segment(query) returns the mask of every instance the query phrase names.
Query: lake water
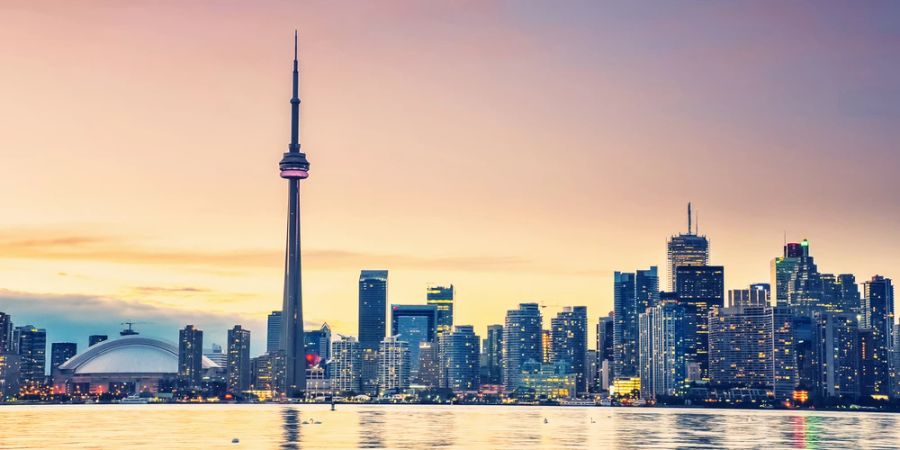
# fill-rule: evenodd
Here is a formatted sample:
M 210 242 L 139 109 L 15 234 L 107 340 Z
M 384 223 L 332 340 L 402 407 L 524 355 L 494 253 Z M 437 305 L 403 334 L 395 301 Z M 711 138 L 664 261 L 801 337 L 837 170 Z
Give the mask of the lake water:
M 139 449 L 261 448 L 305 448 L 312 449 L 393 448 L 402 449 L 433 448 L 464 449 L 481 448 L 523 449 L 534 448 L 571 449 L 762 448 L 900 448 L 900 414 L 740 410 L 558 407 L 338 405 L 334 413 L 325 405 L 63 405 L 59 406 L 0 406 L 0 448 L 116 448 Z M 303 424 L 315 420 L 322 424 Z

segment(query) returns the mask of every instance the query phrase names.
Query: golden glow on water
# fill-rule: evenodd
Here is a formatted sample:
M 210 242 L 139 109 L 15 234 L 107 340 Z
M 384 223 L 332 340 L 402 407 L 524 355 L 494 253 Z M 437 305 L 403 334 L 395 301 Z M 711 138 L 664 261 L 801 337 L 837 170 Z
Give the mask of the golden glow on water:
M 262 448 L 453 448 L 458 449 L 481 448 L 627 448 L 895 448 L 900 439 L 900 415 L 869 413 L 626 408 L 452 406 L 339 405 L 333 413 L 327 405 L 94 405 L 86 406 L 0 406 L 0 448 L 127 448 L 131 449 Z

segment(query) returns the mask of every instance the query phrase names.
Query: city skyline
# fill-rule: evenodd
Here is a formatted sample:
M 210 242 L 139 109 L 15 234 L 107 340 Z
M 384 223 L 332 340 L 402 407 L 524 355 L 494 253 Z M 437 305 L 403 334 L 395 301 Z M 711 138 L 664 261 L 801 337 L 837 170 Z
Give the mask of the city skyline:
M 0 304 L 21 323 L 48 329 L 48 342 L 72 341 L 84 348 L 87 334 L 115 334 L 124 320 L 151 322 L 143 327 L 177 330 L 187 322 L 222 336 L 237 322 L 254 332 L 254 354 L 263 347 L 266 314 L 280 307 L 284 216 L 282 187 L 272 172 L 273 149 L 282 148 L 288 117 L 284 107 L 284 44 L 299 10 L 303 33 L 305 137 L 317 152 L 317 179 L 307 184 L 304 251 L 307 329 L 326 322 L 349 335 L 358 327 L 351 317 L 333 313 L 355 306 L 358 270 L 385 268 L 392 274 L 388 304 L 423 304 L 429 283 L 453 283 L 456 323 L 474 325 L 478 335 L 521 302 L 587 306 L 591 321 L 613 309 L 612 272 L 665 264 L 665 239 L 684 230 L 683 205 L 691 200 L 700 216 L 700 232 L 710 238 L 710 264 L 726 266 L 725 290 L 769 281 L 770 260 L 780 255 L 785 229 L 790 242 L 811 239 L 821 271 L 900 279 L 900 243 L 892 233 L 900 212 L 889 196 L 898 186 L 888 171 L 896 166 L 893 94 L 899 91 L 892 64 L 873 62 L 893 51 L 880 40 L 891 28 L 877 19 L 882 9 L 831 12 L 816 18 L 800 17 L 807 7 L 793 4 L 778 18 L 765 6 L 746 6 L 747 19 L 732 11 L 654 10 L 638 6 L 584 7 L 585 16 L 604 24 L 606 13 L 636 28 L 577 26 L 564 32 L 556 21 L 571 18 L 572 10 L 541 17 L 541 7 L 468 6 L 449 16 L 468 25 L 469 33 L 455 32 L 442 6 L 394 7 L 367 20 L 343 8 L 307 5 L 296 10 L 279 3 L 258 17 L 269 26 L 252 41 L 238 40 L 240 6 L 225 7 L 198 29 L 190 22 L 199 12 L 189 8 L 161 34 L 134 9 L 100 5 L 87 14 L 57 4 L 55 12 L 43 6 L 8 7 L 0 34 L 9 43 L 28 26 L 49 23 L 44 36 L 7 50 L 18 71 L 0 75 L 0 91 L 17 106 L 0 114 L 11 130 L 0 141 L 10 153 L 0 188 L 9 213 L 0 240 Z M 697 68 L 672 72 L 657 48 L 687 25 L 666 22 L 665 12 L 694 23 L 716 18 L 709 29 L 736 28 L 716 45 L 704 45 L 704 30 L 686 34 L 670 58 L 728 57 L 734 68 L 700 61 Z M 833 85 L 812 85 L 795 91 L 801 101 L 787 103 L 778 96 L 804 83 L 815 70 L 829 70 L 840 91 L 820 98 Z M 59 100 L 77 111 L 48 128 L 39 111 Z M 752 50 L 785 36 L 800 39 L 764 58 Z M 613 39 L 633 39 L 657 25 L 670 25 L 643 37 L 626 55 Z M 50 163 L 72 167 L 51 177 L 34 171 Z M 120 40 L 96 40 L 118 32 L 118 22 L 134 28 Z M 832 31 L 835 22 L 862 32 L 854 38 Z M 151 17 L 171 14 L 172 6 L 153 6 L 146 11 Z M 500 24 L 512 37 L 493 41 L 492 24 Z M 671 176 L 689 170 L 703 174 L 699 181 Z M 358 27 L 341 33 L 328 26 L 350 22 Z M 567 87 L 570 79 L 590 88 L 586 93 Z M 840 67 L 845 62 L 867 68 L 861 73 Z M 618 177 L 619 167 L 628 167 L 633 180 Z M 492 43 L 474 54 L 470 48 L 487 40 Z M 442 62 L 425 50 L 439 48 Z M 501 84 L 495 72 L 513 80 Z

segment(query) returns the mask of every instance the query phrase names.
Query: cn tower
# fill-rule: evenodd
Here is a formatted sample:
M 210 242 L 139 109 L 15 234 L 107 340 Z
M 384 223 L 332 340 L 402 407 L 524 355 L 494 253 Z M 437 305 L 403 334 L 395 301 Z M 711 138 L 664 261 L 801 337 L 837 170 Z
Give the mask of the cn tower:
M 300 226 L 300 200 L 299 181 L 308 178 L 309 165 L 305 153 L 301 152 L 299 141 L 299 114 L 300 100 L 298 96 L 298 67 L 297 52 L 298 38 L 295 30 L 293 72 L 293 88 L 291 102 L 291 141 L 287 150 L 279 164 L 281 178 L 288 179 L 289 204 L 285 260 L 285 273 L 283 307 L 282 346 L 285 357 L 285 369 L 284 392 L 289 398 L 302 397 L 306 387 L 306 364 L 303 331 Z

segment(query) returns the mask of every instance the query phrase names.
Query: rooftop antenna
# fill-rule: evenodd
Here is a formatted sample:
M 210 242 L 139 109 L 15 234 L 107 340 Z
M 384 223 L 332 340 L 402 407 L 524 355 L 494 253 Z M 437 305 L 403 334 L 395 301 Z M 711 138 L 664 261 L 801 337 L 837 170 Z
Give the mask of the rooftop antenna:
M 691 204 L 689 201 L 687 209 L 688 221 L 688 235 L 692 234 L 692 222 L 691 224 L 692 217 L 691 208 Z

